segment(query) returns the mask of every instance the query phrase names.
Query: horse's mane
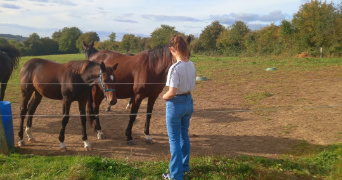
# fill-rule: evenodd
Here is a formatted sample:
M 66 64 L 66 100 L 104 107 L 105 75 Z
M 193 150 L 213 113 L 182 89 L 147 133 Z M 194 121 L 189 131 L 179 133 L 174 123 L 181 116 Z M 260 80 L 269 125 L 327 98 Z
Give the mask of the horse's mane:
M 12 66 L 12 70 L 17 68 L 19 63 L 20 57 L 21 55 L 19 50 L 11 46 L 7 45 L 0 47 L 0 51 L 1 51 L 4 53 L 0 53 L 0 57 L 1 59 L 5 59 L 9 61 L 10 61 L 10 62 Z M 10 58 L 6 58 L 6 54 L 8 57 Z
M 97 65 L 99 65 L 99 63 L 94 61 L 84 60 L 80 61 L 70 61 L 65 64 L 67 70 L 68 70 L 76 74 L 81 74 L 88 69 L 93 67 Z
M 156 62 L 160 59 L 158 58 L 167 58 L 171 54 L 168 48 L 168 46 L 159 46 L 155 48 L 147 51 L 148 56 L 148 60 L 151 68 L 152 66 L 154 67 Z

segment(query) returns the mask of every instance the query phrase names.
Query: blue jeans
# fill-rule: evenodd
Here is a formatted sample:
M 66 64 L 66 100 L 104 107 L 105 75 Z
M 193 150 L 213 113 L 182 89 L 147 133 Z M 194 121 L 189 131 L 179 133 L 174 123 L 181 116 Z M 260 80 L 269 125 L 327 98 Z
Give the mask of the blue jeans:
M 166 121 L 168 134 L 169 138 L 170 148 L 171 157 L 169 171 L 170 169 L 170 178 L 177 180 L 183 180 L 183 172 L 189 172 L 189 167 L 190 145 L 189 136 L 188 131 L 190 123 L 190 119 L 193 112 L 194 112 L 192 96 L 190 94 L 183 96 L 175 96 L 173 99 L 166 101 Z

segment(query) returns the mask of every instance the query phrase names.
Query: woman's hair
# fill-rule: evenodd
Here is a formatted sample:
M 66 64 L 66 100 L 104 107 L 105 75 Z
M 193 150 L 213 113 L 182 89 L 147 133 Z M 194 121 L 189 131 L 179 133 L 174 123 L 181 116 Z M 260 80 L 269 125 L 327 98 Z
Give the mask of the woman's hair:
M 172 37 L 169 45 L 170 47 L 174 47 L 177 52 L 180 53 L 181 56 L 184 56 L 189 58 L 189 54 L 188 45 L 185 40 L 184 40 L 182 36 L 178 35 L 177 35 L 173 37 Z

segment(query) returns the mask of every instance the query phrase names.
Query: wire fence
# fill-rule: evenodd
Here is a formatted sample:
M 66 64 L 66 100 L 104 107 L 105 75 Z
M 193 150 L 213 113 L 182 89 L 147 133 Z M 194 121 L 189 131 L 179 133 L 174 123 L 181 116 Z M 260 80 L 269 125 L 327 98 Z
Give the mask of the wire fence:
M 242 109 L 222 110 L 216 110 L 194 111 L 194 114 L 209 113 L 237 113 L 247 112 L 268 111 L 273 111 L 286 110 L 293 109 L 291 110 L 304 109 L 316 109 L 329 108 L 333 108 L 342 107 L 342 104 L 337 104 L 335 105 L 331 105 L 311 106 L 289 107 L 270 108 L 258 109 Z M 107 114 L 88 114 L 84 115 L 76 114 L 70 114 L 66 116 L 72 117 L 91 116 L 118 116 L 139 115 L 166 115 L 166 113 L 164 112 L 156 112 L 152 113 L 127 113 Z M 27 115 L 13 114 L 11 115 L 1 115 L 4 116 L 9 116 L 22 117 L 20 116 L 28 117 L 32 116 L 33 117 L 62 117 L 66 115 L 47 114 L 41 114 Z
M 285 79 L 287 80 L 279 79 L 259 79 L 251 80 L 245 79 L 241 80 L 233 79 L 225 79 L 229 82 L 284 82 L 303 81 L 319 81 L 332 80 L 336 81 L 338 80 L 342 80 L 342 78 L 317 78 L 315 79 Z M 11 83 L 13 82 L 7 83 L 2 83 L 0 82 L 2 84 L 12 85 L 31 84 L 53 84 L 57 85 L 64 84 L 75 84 L 79 85 L 84 84 L 90 84 L 88 83 Z M 126 85 L 131 84 L 153 84 L 160 85 L 164 85 L 167 83 L 148 83 L 144 82 L 140 83 L 136 82 L 133 82 L 129 83 L 104 83 L 110 85 L 114 84 L 115 85 L 122 84 Z M 211 81 L 211 79 L 207 79 L 210 81 Z
M 287 109 L 310 109 L 331 108 L 342 107 L 342 104 L 338 104 L 336 105 L 331 105 L 311 106 L 289 107 L 270 108 L 258 109 L 243 109 L 221 110 L 211 110 L 196 112 L 196 111 L 193 113 L 234 113 L 245 112 L 268 111 L 275 111 Z M 334 80 L 342 80 L 342 78 L 321 78 L 319 79 L 290 79 L 284 80 L 274 79 L 252 80 L 228 80 L 226 81 L 235 82 L 251 82 L 255 81 L 272 82 L 281 82 L 304 81 L 311 81 Z M 91 116 L 116 116 L 139 115 L 164 115 L 167 113 L 163 112 L 154 112 L 152 113 L 127 113 L 105 114 L 88 114 L 84 115 L 76 114 L 71 114 L 67 115 L 70 117 Z M 46 114 L 23 115 L 17 114 L 13 114 L 11 115 L 1 115 L 4 116 L 13 116 L 18 117 L 23 116 L 46 117 L 62 117 L 66 115 Z M 79 85 L 84 84 L 89 84 L 87 83 L 1 83 L 4 84 L 10 85 L 33 84 L 50 84 L 54 85 L 69 84 L 75 84 Z M 105 83 L 108 84 L 125 84 L 123 85 L 132 84 L 152 84 L 165 85 L 165 83 Z

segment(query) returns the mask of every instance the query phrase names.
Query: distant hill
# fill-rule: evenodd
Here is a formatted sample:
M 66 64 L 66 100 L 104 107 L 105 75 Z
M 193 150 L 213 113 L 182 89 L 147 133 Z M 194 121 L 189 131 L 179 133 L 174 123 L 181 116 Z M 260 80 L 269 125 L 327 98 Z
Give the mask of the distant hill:
M 12 39 L 17 41 L 20 42 L 24 41 L 24 40 L 28 38 L 26 37 L 24 37 L 20 35 L 5 34 L 0 34 L 0 37 L 2 37 L 8 40 Z

